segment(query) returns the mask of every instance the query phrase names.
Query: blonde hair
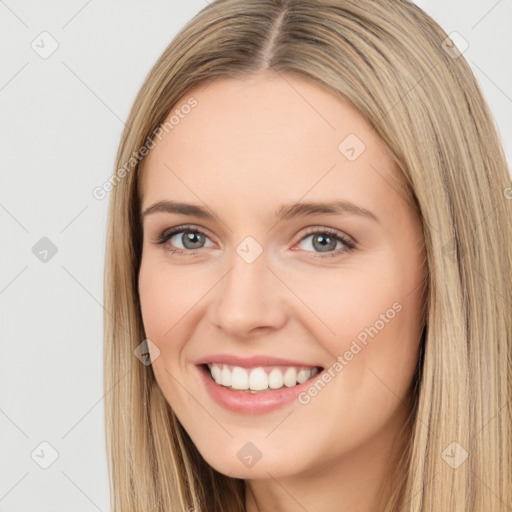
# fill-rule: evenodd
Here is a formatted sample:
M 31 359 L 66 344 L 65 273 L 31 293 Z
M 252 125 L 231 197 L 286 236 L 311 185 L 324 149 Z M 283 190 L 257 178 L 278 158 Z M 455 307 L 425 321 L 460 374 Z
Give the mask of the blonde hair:
M 217 77 L 245 78 L 268 69 L 284 77 L 295 75 L 318 82 L 354 105 L 386 144 L 403 177 L 423 224 L 427 264 L 424 338 L 414 386 L 408 442 L 399 466 L 390 501 L 381 510 L 408 512 L 498 512 L 512 508 L 511 415 L 510 407 L 512 320 L 512 202 L 505 197 L 511 182 L 507 163 L 491 113 L 465 59 L 446 43 L 447 34 L 424 12 L 408 0 L 216 0 L 203 9 L 177 35 L 152 68 L 138 94 L 121 137 L 116 162 L 117 172 L 110 196 L 105 269 L 104 373 L 107 452 L 113 512 L 143 511 L 150 512 L 242 512 L 245 507 L 245 481 L 220 474 L 205 462 L 161 393 L 150 365 L 142 364 L 133 353 L 145 338 L 138 294 L 138 272 L 141 259 L 140 188 L 139 168 L 143 149 L 150 147 L 170 112 L 192 87 Z

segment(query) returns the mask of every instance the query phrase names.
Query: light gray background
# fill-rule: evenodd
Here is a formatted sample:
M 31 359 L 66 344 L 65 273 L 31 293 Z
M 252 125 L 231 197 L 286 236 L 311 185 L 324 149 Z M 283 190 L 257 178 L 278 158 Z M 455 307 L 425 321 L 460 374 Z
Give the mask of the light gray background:
M 1 326 L 0 381 L 0 512 L 53 512 L 108 511 L 109 496 L 104 443 L 102 368 L 102 298 L 104 243 L 108 197 L 101 201 L 94 198 L 91 191 L 110 177 L 122 128 L 134 98 L 148 71 L 179 29 L 205 5 L 206 1 L 55 1 L 49 2 L 0 0 L 1 64 L 0 68 L 1 148 L 0 220 L 2 229 L 0 274 Z M 417 2 L 449 33 L 456 30 L 470 45 L 464 53 L 475 74 L 494 113 L 509 163 L 512 158 L 512 0 L 425 0 Z M 57 247 L 57 254 L 42 263 L 31 250 L 45 236 Z M 49 50 L 51 41 L 40 33 L 46 31 L 59 43 L 55 53 L 43 60 L 30 44 Z M 59 455 L 46 470 L 37 463 L 51 463 L 52 449 L 40 443 L 48 442 Z

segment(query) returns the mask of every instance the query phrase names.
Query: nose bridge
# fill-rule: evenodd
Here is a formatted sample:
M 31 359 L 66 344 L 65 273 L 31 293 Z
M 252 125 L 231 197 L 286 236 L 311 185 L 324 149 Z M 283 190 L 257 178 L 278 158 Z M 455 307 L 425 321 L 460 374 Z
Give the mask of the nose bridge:
M 256 240 L 251 237 L 247 237 L 236 248 L 230 259 L 230 269 L 225 275 L 217 291 L 217 295 L 213 305 L 213 320 L 217 326 L 236 335 L 243 336 L 258 327 L 279 327 L 285 319 L 285 315 L 281 295 L 283 291 L 278 280 L 270 269 L 267 254 Z

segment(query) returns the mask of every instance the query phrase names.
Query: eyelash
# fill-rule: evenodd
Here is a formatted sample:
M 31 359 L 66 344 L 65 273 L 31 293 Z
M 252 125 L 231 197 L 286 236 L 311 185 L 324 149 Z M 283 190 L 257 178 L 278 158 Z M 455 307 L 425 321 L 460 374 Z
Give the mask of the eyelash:
M 343 253 L 348 253 L 356 249 L 356 243 L 351 239 L 337 231 L 329 228 L 313 228 L 306 232 L 299 242 L 313 234 L 324 234 L 334 238 L 338 241 L 342 242 L 345 247 L 326 253 L 317 253 L 319 258 L 327 258 L 341 255 Z M 159 235 L 154 243 L 158 245 L 163 245 L 173 236 L 178 233 L 186 232 L 204 235 L 204 236 L 208 238 L 205 232 L 197 228 L 186 225 L 177 227 L 169 230 L 165 230 Z M 168 251 L 175 254 L 186 254 L 188 256 L 193 256 L 202 249 L 180 249 L 164 246 L 164 250 Z M 308 252 L 315 252 L 313 251 L 305 251 Z

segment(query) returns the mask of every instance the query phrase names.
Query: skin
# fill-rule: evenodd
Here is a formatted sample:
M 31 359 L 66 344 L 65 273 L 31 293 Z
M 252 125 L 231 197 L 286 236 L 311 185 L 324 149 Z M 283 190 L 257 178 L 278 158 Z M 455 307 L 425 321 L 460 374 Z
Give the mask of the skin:
M 421 333 L 424 248 L 421 223 L 411 202 L 397 189 L 399 174 L 386 148 L 357 110 L 322 86 L 304 79 L 265 72 L 246 80 L 222 78 L 189 91 L 176 105 L 183 105 L 192 95 L 199 104 L 153 147 L 144 163 L 141 211 L 159 200 L 176 200 L 206 206 L 217 215 L 213 221 L 165 211 L 148 215 L 143 220 L 143 251 L 139 279 L 141 307 L 146 336 L 160 349 L 152 352 L 154 374 L 162 392 L 205 460 L 220 473 L 247 480 L 247 512 L 338 511 L 373 512 L 379 508 L 378 491 L 401 446 L 396 439 L 409 411 L 406 402 L 418 357 Z M 211 399 L 199 378 L 194 360 L 217 352 L 247 356 L 266 354 L 305 361 L 328 369 L 366 327 L 373 326 L 397 301 L 402 307 L 334 378 L 306 406 L 296 401 L 269 413 L 249 416 L 228 411 Z M 354 214 L 317 214 L 276 222 L 272 214 L 281 204 L 346 199 L 373 212 L 380 222 Z M 358 242 L 355 250 L 324 258 L 319 244 L 313 244 L 314 235 L 305 234 L 308 227 L 331 228 Z M 204 230 L 207 237 L 184 246 L 183 231 L 164 244 L 186 251 L 199 246 L 196 255 L 174 254 L 154 242 L 163 231 L 185 224 Z M 264 249 L 261 255 L 250 265 L 236 253 L 236 247 L 249 235 Z M 337 147 L 350 134 L 356 134 L 367 148 L 352 162 Z M 263 457 L 252 467 L 245 467 L 236 454 L 248 441 L 256 445 Z M 330 243 L 329 252 L 345 247 L 342 242 Z

